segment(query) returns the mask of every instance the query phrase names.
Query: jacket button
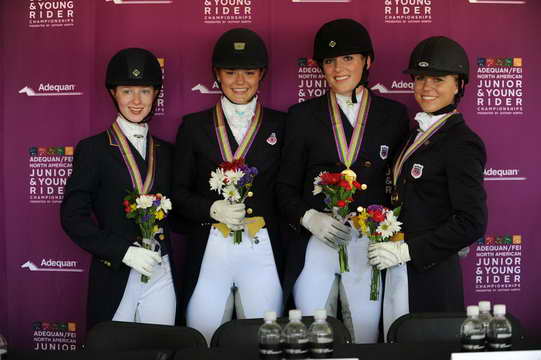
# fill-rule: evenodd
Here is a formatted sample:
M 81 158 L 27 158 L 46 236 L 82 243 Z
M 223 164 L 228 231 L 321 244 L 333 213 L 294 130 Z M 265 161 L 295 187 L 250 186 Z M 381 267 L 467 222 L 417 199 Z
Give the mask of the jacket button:
M 368 168 L 369 167 L 371 167 L 372 163 L 369 161 L 365 161 L 364 164 L 364 166 Z
M 253 210 L 250 208 L 249 207 L 246 211 L 246 213 L 250 215 L 251 214 L 253 213 Z

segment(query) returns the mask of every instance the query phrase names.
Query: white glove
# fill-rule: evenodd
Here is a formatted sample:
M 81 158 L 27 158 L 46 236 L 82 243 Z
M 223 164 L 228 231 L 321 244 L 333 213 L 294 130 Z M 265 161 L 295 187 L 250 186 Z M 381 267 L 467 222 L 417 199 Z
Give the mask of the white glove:
M 314 209 L 309 209 L 304 215 L 301 220 L 302 225 L 307 229 L 319 240 L 330 247 L 336 249 L 342 245 L 346 245 L 351 239 L 351 228 L 332 218 L 330 214 L 320 212 Z
M 210 216 L 217 221 L 226 225 L 233 231 L 240 230 L 243 228 L 245 215 L 245 206 L 243 203 L 235 204 L 230 204 L 225 200 L 217 200 L 211 205 L 210 212 Z
M 152 273 L 152 269 L 154 265 L 161 263 L 162 259 L 158 252 L 156 252 L 140 247 L 134 246 L 130 246 L 126 252 L 122 260 L 123 263 L 132 268 L 141 274 L 150 277 Z
M 368 256 L 370 265 L 376 266 L 380 270 L 381 270 L 400 264 L 407 262 L 411 260 L 407 243 L 399 242 L 394 242 L 385 242 L 370 244 L 368 248 Z

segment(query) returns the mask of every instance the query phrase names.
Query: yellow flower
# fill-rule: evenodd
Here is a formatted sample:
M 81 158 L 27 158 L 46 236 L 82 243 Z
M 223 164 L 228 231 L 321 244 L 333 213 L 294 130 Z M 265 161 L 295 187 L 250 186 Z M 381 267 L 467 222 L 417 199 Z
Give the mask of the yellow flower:
M 130 207 L 131 211 L 135 210 L 137 207 L 138 206 L 134 203 L 130 205 Z
M 165 216 L 164 212 L 161 210 L 157 212 L 156 215 L 156 219 L 158 220 L 162 220 Z
M 368 233 L 368 226 L 366 222 L 366 221 L 368 217 L 368 213 L 364 211 L 358 215 L 352 218 L 352 220 L 353 224 L 356 228 L 361 230 L 361 232 L 365 234 Z

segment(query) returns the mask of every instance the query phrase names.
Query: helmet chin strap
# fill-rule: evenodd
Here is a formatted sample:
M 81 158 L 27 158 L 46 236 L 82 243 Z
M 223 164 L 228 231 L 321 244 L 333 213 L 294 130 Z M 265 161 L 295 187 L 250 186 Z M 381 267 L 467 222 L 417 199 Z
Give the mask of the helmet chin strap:
M 358 83 L 352 91 L 351 99 L 352 103 L 357 103 L 358 101 L 357 102 L 356 90 L 361 86 L 367 86 L 368 84 L 368 71 L 366 62 L 365 61 L 363 68 L 362 76 L 359 82 Z
M 455 103 L 451 103 L 451 104 L 445 106 L 435 111 L 428 114 L 435 115 L 440 115 L 448 113 L 453 111 L 456 109 L 456 105 Z

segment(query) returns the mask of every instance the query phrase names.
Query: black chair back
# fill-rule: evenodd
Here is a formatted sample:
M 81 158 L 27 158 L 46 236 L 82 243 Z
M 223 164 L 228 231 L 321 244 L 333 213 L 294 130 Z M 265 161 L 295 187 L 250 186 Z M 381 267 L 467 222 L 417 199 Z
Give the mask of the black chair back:
M 223 324 L 215 331 L 211 341 L 211 347 L 227 347 L 254 346 L 258 346 L 258 330 L 264 321 L 261 317 L 256 319 L 239 319 L 230 321 Z M 344 344 L 351 343 L 351 336 L 349 332 L 342 322 L 333 317 L 327 317 L 328 322 L 334 331 L 335 344 Z M 302 318 L 303 323 L 308 327 L 314 322 L 313 316 L 306 316 Z M 283 328 L 290 320 L 286 317 L 277 318 L 277 321 Z
M 188 327 L 183 327 L 162 325 L 109 321 L 97 324 L 90 330 L 87 336 L 85 349 L 91 351 L 120 351 L 143 350 L 175 350 L 193 347 L 207 348 L 207 344 L 203 335 L 196 330 Z
M 436 342 L 456 342 L 460 341 L 460 329 L 463 322 L 466 318 L 466 312 L 454 312 L 450 313 L 412 313 L 401 316 L 392 323 L 387 335 L 387 342 L 394 343 Z M 519 321 L 509 313 L 506 316 L 511 323 L 513 331 L 513 341 L 519 340 L 523 340 L 523 331 Z

